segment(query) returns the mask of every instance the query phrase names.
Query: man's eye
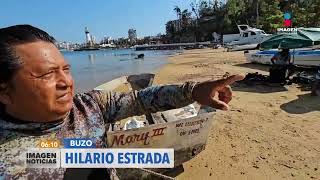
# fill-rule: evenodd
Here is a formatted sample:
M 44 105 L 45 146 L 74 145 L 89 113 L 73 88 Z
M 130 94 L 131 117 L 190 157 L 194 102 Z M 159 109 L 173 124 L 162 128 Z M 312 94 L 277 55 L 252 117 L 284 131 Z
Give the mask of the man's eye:
M 47 78 L 51 77 L 54 73 L 54 71 L 50 71 L 38 77 L 41 78 Z
M 70 71 L 70 67 L 65 68 L 64 69 L 63 68 L 64 72 L 69 73 Z

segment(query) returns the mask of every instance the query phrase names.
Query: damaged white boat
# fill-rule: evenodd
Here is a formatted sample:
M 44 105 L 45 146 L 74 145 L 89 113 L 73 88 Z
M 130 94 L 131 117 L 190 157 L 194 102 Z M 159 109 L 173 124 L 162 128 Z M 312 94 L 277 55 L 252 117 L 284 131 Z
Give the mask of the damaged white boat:
M 227 47 L 227 51 L 229 52 L 236 51 L 249 50 L 253 50 L 258 49 L 259 45 L 260 44 L 246 44 L 244 45 L 232 45 Z
M 183 163 L 191 159 L 204 150 L 206 145 L 208 134 L 212 124 L 215 109 L 208 107 L 201 107 L 196 103 L 195 103 L 182 108 L 155 113 L 152 113 L 136 117 L 131 117 L 111 125 L 107 134 L 107 144 L 109 148 L 173 148 L 175 152 L 175 168 L 181 170 Z M 96 90 L 111 91 L 115 91 L 119 86 L 128 87 L 128 90 L 139 90 L 147 87 L 151 85 L 155 74 L 143 74 L 141 75 L 124 76 L 97 87 Z M 119 178 L 128 179 L 138 179 L 143 176 L 141 169 L 120 170 Z M 154 173 L 160 173 L 169 179 L 177 175 L 176 173 L 172 173 L 172 169 L 150 169 Z
M 265 33 L 262 29 L 253 28 L 247 25 L 237 25 L 239 32 L 239 34 L 227 34 L 223 35 L 223 43 L 227 48 L 228 51 L 232 51 L 249 50 L 257 49 L 258 45 L 258 44 L 267 39 L 270 37 L 270 34 Z M 213 33 L 213 36 L 216 41 L 219 42 L 218 40 L 221 38 L 221 35 L 216 34 L 218 33 Z

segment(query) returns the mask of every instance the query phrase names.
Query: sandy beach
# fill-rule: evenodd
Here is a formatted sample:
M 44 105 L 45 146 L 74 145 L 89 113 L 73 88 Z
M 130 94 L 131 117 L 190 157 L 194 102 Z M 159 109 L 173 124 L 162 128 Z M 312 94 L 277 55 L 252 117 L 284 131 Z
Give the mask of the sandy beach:
M 246 85 L 238 83 L 233 86 L 234 96 L 230 104 L 231 110 L 226 112 L 220 111 L 216 113 L 208 139 L 206 149 L 193 159 L 184 164 L 185 172 L 179 175 L 177 179 L 300 179 L 320 179 L 320 97 L 310 97 L 310 91 L 305 91 L 295 84 L 283 87 L 273 87 L 262 85 Z M 156 75 L 155 84 L 177 83 L 191 80 L 200 81 L 220 78 L 226 73 L 234 74 L 238 73 L 245 74 L 251 72 L 257 72 L 268 75 L 268 66 L 247 64 L 244 57 L 243 52 L 226 52 L 222 49 L 202 49 L 185 51 L 181 54 L 169 57 L 169 64 L 165 65 Z

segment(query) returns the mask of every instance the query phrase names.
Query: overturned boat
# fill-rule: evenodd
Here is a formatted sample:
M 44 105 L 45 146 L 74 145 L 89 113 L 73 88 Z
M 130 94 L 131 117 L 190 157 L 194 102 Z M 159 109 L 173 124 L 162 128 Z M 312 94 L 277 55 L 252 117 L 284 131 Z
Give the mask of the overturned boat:
M 204 150 L 206 145 L 208 134 L 212 124 L 215 109 L 208 107 L 203 107 L 195 103 L 182 108 L 175 109 L 162 112 L 152 113 L 128 118 L 110 125 L 107 135 L 107 144 L 109 148 L 173 148 L 175 153 L 174 155 L 175 165 L 175 169 L 118 169 L 120 179 L 141 179 L 146 176 L 145 173 L 159 176 L 165 179 L 171 179 L 183 171 L 182 163 L 183 163 L 191 159 Z M 154 74 L 143 74 L 139 75 L 124 76 L 113 80 L 95 88 L 96 90 L 109 91 L 120 91 L 139 90 L 152 85 Z
M 320 66 L 320 49 L 315 49 L 305 48 L 303 49 L 298 49 L 290 50 L 290 55 L 294 65 L 307 66 Z M 271 64 L 271 59 L 275 54 L 279 52 L 279 50 L 275 49 L 270 49 L 272 50 L 267 50 L 261 51 L 263 50 L 252 51 L 248 51 L 244 52 L 247 61 L 251 63 L 267 64 Z

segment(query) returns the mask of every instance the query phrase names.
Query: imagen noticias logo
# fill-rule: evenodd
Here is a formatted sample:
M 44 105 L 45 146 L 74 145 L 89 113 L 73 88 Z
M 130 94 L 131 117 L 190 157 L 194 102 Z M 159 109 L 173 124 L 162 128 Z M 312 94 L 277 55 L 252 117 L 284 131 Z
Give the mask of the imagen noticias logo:
M 284 26 L 287 27 L 291 27 L 292 23 L 291 17 L 292 18 L 291 14 L 289 12 L 285 12 L 284 15 Z

